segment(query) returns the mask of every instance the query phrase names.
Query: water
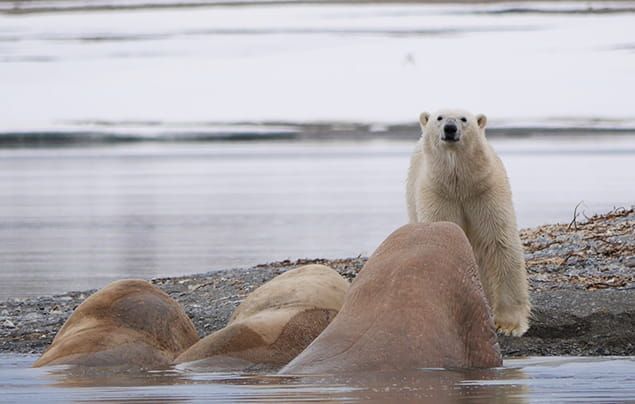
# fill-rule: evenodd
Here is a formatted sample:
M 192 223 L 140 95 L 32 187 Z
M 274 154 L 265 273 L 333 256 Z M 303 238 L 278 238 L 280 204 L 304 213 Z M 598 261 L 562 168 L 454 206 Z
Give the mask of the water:
M 190 274 L 225 268 L 244 267 L 275 260 L 320 257 L 339 258 L 371 253 L 389 233 L 406 222 L 405 177 L 413 142 L 371 142 L 170 144 L 154 144 L 58 149 L 0 149 L 0 298 L 38 295 L 100 287 L 115 279 Z M 508 169 L 521 228 L 547 223 L 572 221 L 574 207 L 583 200 L 579 210 L 588 214 L 635 204 L 635 137 L 608 136 L 599 138 L 529 138 L 522 140 L 493 139 L 493 143 Z
M 3 392 L 0 401 L 15 402 L 28 402 L 43 401 L 108 402 L 124 400 L 128 402 L 217 402 L 240 401 L 252 402 L 345 401 L 369 400 L 387 402 L 417 401 L 430 403 L 449 402 L 510 402 L 514 403 L 571 402 L 581 403 L 630 402 L 635 398 L 635 358 L 587 358 L 555 357 L 506 360 L 503 368 L 483 371 L 422 370 L 398 374 L 384 373 L 336 377 L 327 376 L 295 378 L 270 375 L 250 375 L 234 373 L 204 373 L 175 369 L 148 371 L 69 370 L 61 367 L 38 369 L 28 368 L 35 359 L 33 355 L 0 355 L 0 387 Z

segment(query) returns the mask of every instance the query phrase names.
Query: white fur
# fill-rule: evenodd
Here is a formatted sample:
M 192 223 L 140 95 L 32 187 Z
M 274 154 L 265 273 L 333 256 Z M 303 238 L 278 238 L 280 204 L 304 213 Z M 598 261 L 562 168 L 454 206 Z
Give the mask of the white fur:
M 522 248 L 513 207 L 510 187 L 504 166 L 485 138 L 486 119 L 484 115 L 475 116 L 463 110 L 442 110 L 431 116 L 426 113 L 421 113 L 420 120 L 423 133 L 415 148 L 408 173 L 406 196 L 410 223 L 424 222 L 450 221 L 458 224 L 465 232 L 472 245 L 478 263 L 483 286 L 493 311 L 498 330 L 507 335 L 521 336 L 528 328 L 528 320 L 531 308 L 528 296 L 528 285 Z M 444 125 L 450 121 L 458 126 L 460 135 L 459 141 L 452 143 L 442 140 Z

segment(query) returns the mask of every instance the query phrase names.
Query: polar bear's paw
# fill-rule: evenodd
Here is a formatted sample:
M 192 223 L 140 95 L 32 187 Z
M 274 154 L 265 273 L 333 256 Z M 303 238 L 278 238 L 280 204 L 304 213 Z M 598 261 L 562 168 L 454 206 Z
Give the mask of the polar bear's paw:
M 495 314 L 495 325 L 498 333 L 509 336 L 521 337 L 528 329 L 529 325 L 530 305 L 518 305 L 497 310 Z

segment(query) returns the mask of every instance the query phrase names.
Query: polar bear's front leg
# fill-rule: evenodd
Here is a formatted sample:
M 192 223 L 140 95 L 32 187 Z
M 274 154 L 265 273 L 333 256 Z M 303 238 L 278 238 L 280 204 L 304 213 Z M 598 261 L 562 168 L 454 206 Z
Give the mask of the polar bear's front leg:
M 500 201 L 486 200 L 473 201 L 467 210 L 468 230 L 468 237 L 472 244 L 478 264 L 484 289 L 490 301 L 498 331 L 506 335 L 521 336 L 527 331 L 531 308 L 528 293 L 528 283 L 523 254 L 522 247 L 510 198 L 505 204 Z

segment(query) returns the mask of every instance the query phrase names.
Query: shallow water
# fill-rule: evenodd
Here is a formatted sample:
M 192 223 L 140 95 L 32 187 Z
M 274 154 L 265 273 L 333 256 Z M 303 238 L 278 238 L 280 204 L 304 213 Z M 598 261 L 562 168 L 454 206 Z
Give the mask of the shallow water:
M 231 373 L 205 373 L 175 369 L 156 371 L 69 370 L 62 367 L 35 369 L 28 368 L 37 357 L 30 355 L 4 355 L 0 356 L 0 401 L 19 402 L 47 401 L 108 402 L 124 400 L 132 402 L 217 402 L 240 401 L 254 402 L 307 401 L 353 401 L 365 399 L 398 402 L 406 400 L 434 403 L 457 402 L 511 402 L 515 403 L 568 402 L 631 402 L 635 397 L 635 357 L 574 358 L 570 357 L 535 358 L 506 360 L 503 368 L 478 371 L 459 371 L 432 369 L 395 374 L 387 373 L 336 377 L 332 376 L 304 377 L 299 378 Z
M 21 297 L 101 287 L 114 279 L 188 274 L 253 265 L 276 260 L 319 257 L 336 258 L 370 254 L 389 233 L 406 222 L 405 177 L 413 142 L 293 143 L 154 144 L 60 149 L 0 149 L 0 298 Z M 521 228 L 545 223 L 570 222 L 576 205 L 582 201 L 579 211 L 589 214 L 635 204 L 635 138 L 626 136 L 598 137 L 494 139 L 493 143 L 507 166 Z

